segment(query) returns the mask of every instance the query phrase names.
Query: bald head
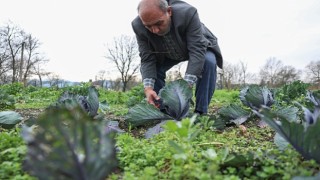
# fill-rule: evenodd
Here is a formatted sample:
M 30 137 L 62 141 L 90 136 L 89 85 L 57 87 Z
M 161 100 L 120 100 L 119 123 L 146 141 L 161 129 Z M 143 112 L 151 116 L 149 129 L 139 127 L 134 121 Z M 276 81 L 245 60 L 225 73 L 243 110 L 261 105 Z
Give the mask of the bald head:
M 144 13 L 144 12 L 156 9 L 162 11 L 162 12 L 166 12 L 168 8 L 168 2 L 165 0 L 141 0 L 139 4 L 137 9 L 140 16 L 140 13 Z

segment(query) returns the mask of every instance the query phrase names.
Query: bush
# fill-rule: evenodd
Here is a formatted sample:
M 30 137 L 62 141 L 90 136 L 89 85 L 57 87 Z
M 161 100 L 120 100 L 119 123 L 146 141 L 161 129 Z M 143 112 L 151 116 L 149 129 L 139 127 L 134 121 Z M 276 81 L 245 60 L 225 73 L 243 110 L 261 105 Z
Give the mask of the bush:
M 4 90 L 9 94 L 11 95 L 15 95 L 14 96 L 22 92 L 23 92 L 24 88 L 23 84 L 21 83 L 13 83 L 11 84 L 6 84 L 1 87 Z
M 15 100 L 13 96 L 8 94 L 7 92 L 1 89 L 0 90 L 0 111 L 6 110 L 15 109 Z
M 283 86 L 274 92 L 277 99 L 279 102 L 284 101 L 282 102 L 290 103 L 301 97 L 304 98 L 306 94 L 308 87 L 310 87 L 310 84 L 306 83 L 303 83 L 303 82 L 299 80 Z
M 143 84 L 139 84 L 141 85 L 138 85 L 133 88 L 128 92 L 128 96 L 129 98 L 126 104 L 128 106 L 126 107 L 131 107 L 138 103 L 141 103 L 144 99 L 145 97 Z

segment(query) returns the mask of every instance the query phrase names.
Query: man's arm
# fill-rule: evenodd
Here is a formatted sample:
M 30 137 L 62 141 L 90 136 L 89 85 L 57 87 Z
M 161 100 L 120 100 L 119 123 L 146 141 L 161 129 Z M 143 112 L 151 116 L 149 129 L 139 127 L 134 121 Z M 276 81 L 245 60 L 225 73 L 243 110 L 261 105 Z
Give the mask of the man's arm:
M 196 10 L 192 13 L 188 13 L 186 18 L 188 18 L 188 24 L 186 27 L 186 35 L 185 33 L 186 39 L 189 58 L 189 59 L 186 71 L 186 74 L 189 74 L 194 75 L 198 77 L 201 77 L 201 75 L 203 67 L 205 60 L 205 55 L 208 45 L 208 40 L 204 37 L 202 24 L 200 21 L 199 16 Z
M 141 65 L 140 69 L 142 77 L 142 79 L 149 78 L 151 78 L 155 79 L 156 77 L 156 58 L 155 54 L 151 53 L 153 52 L 151 45 L 149 41 L 147 32 L 146 28 L 142 25 L 141 21 L 138 16 L 132 23 L 132 27 L 134 32 L 136 36 L 138 46 L 139 50 L 139 55 L 141 59 Z
M 187 81 L 191 88 L 192 86 L 193 88 L 194 83 L 195 84 L 197 80 L 197 76 L 196 75 L 188 74 L 186 73 L 184 77 L 184 80 Z
M 147 78 L 143 79 L 144 90 L 146 97 L 148 103 L 154 105 L 155 105 L 155 100 L 159 100 L 160 99 L 154 90 L 154 86 L 155 80 L 152 78 Z
M 145 95 L 148 103 L 155 105 L 154 101 L 160 99 L 154 90 L 154 86 L 156 75 L 156 58 L 154 54 L 152 54 L 152 49 L 151 49 L 147 35 L 145 34 L 146 28 L 141 24 L 141 20 L 137 17 L 132 23 L 132 27 L 136 35 L 137 42 L 139 49 L 139 55 L 141 59 L 141 67 L 140 69 L 143 81 Z

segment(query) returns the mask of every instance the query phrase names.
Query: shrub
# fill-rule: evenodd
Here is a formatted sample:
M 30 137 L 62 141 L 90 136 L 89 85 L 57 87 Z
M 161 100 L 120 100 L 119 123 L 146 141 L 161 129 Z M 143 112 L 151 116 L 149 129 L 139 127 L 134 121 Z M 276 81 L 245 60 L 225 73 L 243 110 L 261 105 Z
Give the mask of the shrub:
M 7 92 L 1 89 L 0 90 L 0 111 L 12 109 L 15 109 L 15 101 L 13 96 L 8 94 Z

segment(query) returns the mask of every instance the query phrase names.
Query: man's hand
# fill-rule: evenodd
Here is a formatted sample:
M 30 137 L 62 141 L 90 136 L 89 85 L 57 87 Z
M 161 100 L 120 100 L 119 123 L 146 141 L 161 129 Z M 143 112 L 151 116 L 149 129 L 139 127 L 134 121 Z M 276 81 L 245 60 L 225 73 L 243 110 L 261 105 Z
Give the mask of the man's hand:
M 148 103 L 154 105 L 155 107 L 155 102 L 153 101 L 157 100 L 161 99 L 160 98 L 154 90 L 150 87 L 146 87 L 144 90 L 147 100 Z

